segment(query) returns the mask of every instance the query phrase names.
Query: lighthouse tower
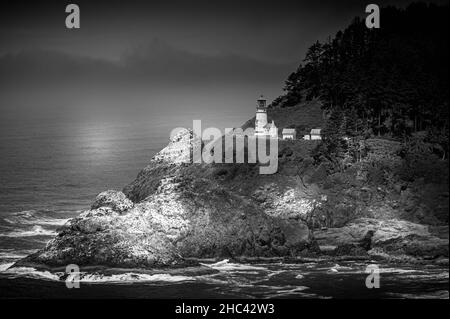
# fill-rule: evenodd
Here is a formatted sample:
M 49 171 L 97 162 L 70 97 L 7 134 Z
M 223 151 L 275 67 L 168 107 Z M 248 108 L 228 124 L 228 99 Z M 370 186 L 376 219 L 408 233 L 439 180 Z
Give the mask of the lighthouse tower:
M 266 127 L 268 123 L 267 118 L 267 114 L 266 99 L 265 99 L 262 94 L 259 99 L 257 101 L 256 113 L 255 126 L 255 134 L 256 136 L 267 135 L 266 128 Z

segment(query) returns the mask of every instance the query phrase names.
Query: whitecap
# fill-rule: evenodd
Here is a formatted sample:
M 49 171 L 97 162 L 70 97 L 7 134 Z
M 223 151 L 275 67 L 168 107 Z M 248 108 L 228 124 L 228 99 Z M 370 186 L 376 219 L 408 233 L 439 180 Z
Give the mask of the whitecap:
M 13 265 L 14 265 L 14 262 L 9 262 L 11 263 L 4 263 L 0 264 L 0 272 L 6 271 L 7 269 Z
M 127 273 L 110 275 L 106 275 L 95 273 L 85 273 L 80 275 L 80 282 L 99 283 L 116 283 L 139 282 L 171 282 L 169 283 L 179 282 L 192 281 L 196 279 L 194 277 L 178 275 L 162 274 L 153 274 Z
M 338 269 L 334 268 L 330 268 L 327 272 L 328 273 L 338 273 L 339 272 Z
M 309 289 L 309 287 L 303 286 L 294 286 L 296 287 L 290 286 L 281 287 L 275 286 L 264 286 L 264 288 L 268 289 L 275 290 L 275 292 L 267 294 L 267 297 L 272 298 L 284 296 L 296 295 L 300 294 L 305 290 Z
M 393 268 L 379 268 L 380 273 L 394 273 L 398 274 L 415 273 L 424 272 L 426 271 L 415 269 L 411 269 Z
M 3 219 L 7 223 L 15 225 L 44 225 L 61 226 L 65 224 L 69 219 L 67 215 L 76 216 L 79 212 L 72 213 L 66 212 L 56 213 L 52 211 L 42 211 L 30 210 L 28 211 L 23 211 L 10 214 L 9 216 Z
M 62 226 L 66 224 L 70 219 L 71 218 L 62 219 L 44 218 L 45 219 L 41 219 L 33 223 L 36 223 L 34 224 L 53 226 Z
M 0 237 L 11 237 L 15 238 L 20 237 L 44 236 L 55 236 L 57 233 L 53 230 L 49 230 L 42 227 L 43 226 L 35 225 L 37 226 L 33 226 L 30 230 L 16 230 L 9 232 L 0 234 Z
M 248 265 L 249 264 L 244 264 L 230 263 L 228 259 L 227 259 L 211 264 L 199 263 L 203 266 L 204 266 L 221 271 L 238 271 L 259 270 L 268 271 L 268 269 L 264 267 Z
M 4 270 L 2 273 L 7 275 L 11 278 L 23 277 L 30 278 L 41 279 L 56 280 L 56 281 L 60 279 L 60 277 L 56 274 L 52 273 L 48 271 L 39 271 L 32 267 L 15 267 Z
M 0 260 L 11 259 L 19 259 L 25 257 L 31 253 L 35 251 L 34 250 L 29 252 L 23 252 L 8 250 L 4 250 L 6 251 L 0 251 Z
M 268 274 L 267 277 L 269 278 L 280 274 L 286 272 L 285 270 L 277 270 L 279 271 L 274 271 Z
M 447 272 L 441 272 L 443 273 L 439 273 L 419 274 L 409 274 L 403 275 L 399 278 L 406 279 L 419 279 L 444 280 L 448 280 L 449 278 L 449 273 Z

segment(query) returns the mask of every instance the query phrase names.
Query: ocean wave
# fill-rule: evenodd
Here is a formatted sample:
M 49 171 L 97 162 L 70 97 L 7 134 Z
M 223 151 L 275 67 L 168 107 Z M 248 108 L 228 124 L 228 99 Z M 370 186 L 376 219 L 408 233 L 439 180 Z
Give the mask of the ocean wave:
M 60 275 L 46 271 L 39 271 L 32 267 L 14 267 L 5 270 L 1 272 L 1 274 L 6 276 L 11 279 L 21 277 L 37 279 L 41 279 L 52 280 L 56 281 L 60 280 Z
M 376 264 L 366 264 L 354 265 L 358 267 L 342 266 L 338 264 L 333 265 L 335 266 L 321 267 L 317 267 L 316 270 L 323 271 L 327 273 L 352 274 L 366 273 L 367 266 L 372 265 L 378 265 Z M 379 274 L 393 274 L 398 275 L 409 274 L 413 274 L 428 273 L 429 271 L 422 270 L 416 269 L 401 268 L 389 267 L 384 268 L 379 264 Z
M 352 273 L 356 271 L 351 267 L 346 266 L 342 266 L 338 264 L 333 265 L 335 266 L 330 267 L 327 271 L 327 273 L 336 273 L 344 271 L 350 271 L 350 273 Z
M 0 272 L 6 271 L 7 269 L 13 265 L 14 265 L 14 262 L 11 262 L 7 263 L 0 263 Z
M 44 225 L 61 226 L 65 224 L 69 219 L 79 214 L 79 211 L 75 212 L 59 212 L 40 210 L 30 210 L 26 211 L 23 211 L 10 214 L 6 217 L 3 218 L 4 222 L 13 225 Z
M 79 283 L 119 283 L 123 284 L 135 282 L 147 283 L 152 282 L 159 283 L 163 282 L 168 283 L 174 283 L 192 281 L 196 280 L 195 277 L 190 276 L 163 274 L 152 274 L 136 273 L 132 272 L 126 273 L 108 275 L 97 273 L 90 273 L 80 272 L 79 277 Z M 0 264 L 0 271 L 1 275 L 6 276 L 11 279 L 20 277 L 25 278 L 44 279 L 56 281 L 65 281 L 66 275 L 64 272 L 57 272 L 53 273 L 49 271 L 41 271 L 31 267 L 17 267 L 9 268 L 15 263 L 6 263 L 4 264 Z
M 200 265 L 208 267 L 216 270 L 223 271 L 248 271 L 257 270 L 268 271 L 268 269 L 264 267 L 258 266 L 254 266 L 246 264 L 230 263 L 228 259 L 226 259 L 212 264 L 200 263 Z
M 432 292 L 414 293 L 387 293 L 387 295 L 394 298 L 409 299 L 449 299 L 449 291 L 447 290 L 440 290 Z
M 395 268 L 379 268 L 381 274 L 382 273 L 393 273 L 400 274 L 413 273 L 424 272 L 426 271 L 415 269 Z
M 403 275 L 399 278 L 402 279 L 416 279 L 420 280 L 422 279 L 443 280 L 448 281 L 449 277 L 449 273 L 447 272 L 441 272 L 439 273 L 429 273 L 423 274 L 425 273 L 413 274 L 409 274 Z
M 5 260 L 18 259 L 25 257 L 30 254 L 34 253 L 36 251 L 35 249 L 29 250 L 21 250 L 5 249 L 1 249 L 0 252 L 0 262 Z
M 313 298 L 320 298 L 317 294 L 305 292 L 305 290 L 311 289 L 310 287 L 304 286 L 294 286 L 290 285 L 282 286 L 260 285 L 259 284 L 258 289 L 264 289 L 264 297 L 267 298 L 293 297 L 294 296 L 306 298 L 306 297 Z M 327 297 L 322 297 L 323 299 Z
M 196 278 L 189 276 L 177 275 L 163 274 L 148 274 L 134 273 L 130 272 L 132 273 L 127 273 L 110 275 L 106 275 L 95 273 L 90 273 L 80 274 L 80 282 L 97 283 L 116 283 L 139 282 L 167 282 L 172 283 L 179 282 L 194 281 Z
M 49 230 L 42 227 L 43 226 L 35 225 L 37 226 L 33 226 L 31 229 L 25 230 L 14 230 L 9 232 L 3 233 L 0 234 L 0 237 L 11 237 L 15 238 L 19 237 L 23 237 L 44 236 L 55 236 L 57 233 L 53 230 Z
M 285 270 L 276 270 L 278 271 L 273 271 L 266 276 L 269 278 L 270 278 L 274 276 L 276 276 L 282 273 L 284 273 L 287 271 Z
M 386 268 L 379 266 L 379 273 L 382 274 L 409 275 L 408 274 L 412 276 L 419 276 L 422 272 L 423 274 L 431 272 L 429 270 L 414 269 L 404 268 L 386 267 Z M 362 267 L 354 269 L 350 267 L 340 268 L 335 268 L 339 270 L 341 269 L 345 271 L 340 272 L 341 273 L 366 273 L 366 267 L 370 265 L 368 264 Z M 377 265 L 375 264 L 370 264 L 373 265 Z

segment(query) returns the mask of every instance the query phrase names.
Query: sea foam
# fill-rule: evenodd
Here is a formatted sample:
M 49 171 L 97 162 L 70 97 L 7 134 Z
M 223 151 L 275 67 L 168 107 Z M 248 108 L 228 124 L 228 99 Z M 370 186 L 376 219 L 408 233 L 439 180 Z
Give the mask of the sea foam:
M 221 271 L 231 271 L 238 270 L 236 271 L 256 270 L 260 270 L 267 271 L 268 269 L 264 267 L 248 265 L 249 264 L 244 264 L 230 263 L 228 259 L 226 259 L 212 264 L 200 263 L 200 264 L 207 267 L 215 269 Z

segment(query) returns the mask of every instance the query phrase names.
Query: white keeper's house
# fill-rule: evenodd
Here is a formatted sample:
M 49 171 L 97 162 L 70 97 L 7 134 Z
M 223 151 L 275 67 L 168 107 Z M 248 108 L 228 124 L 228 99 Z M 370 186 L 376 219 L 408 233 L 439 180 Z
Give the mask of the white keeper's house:
M 319 128 L 315 129 L 311 129 L 310 134 L 308 134 L 304 135 L 303 139 L 308 140 L 320 140 L 322 139 L 321 134 L 321 129 Z
M 282 139 L 285 140 L 295 140 L 296 138 L 296 130 L 293 128 L 284 128 L 282 131 Z

